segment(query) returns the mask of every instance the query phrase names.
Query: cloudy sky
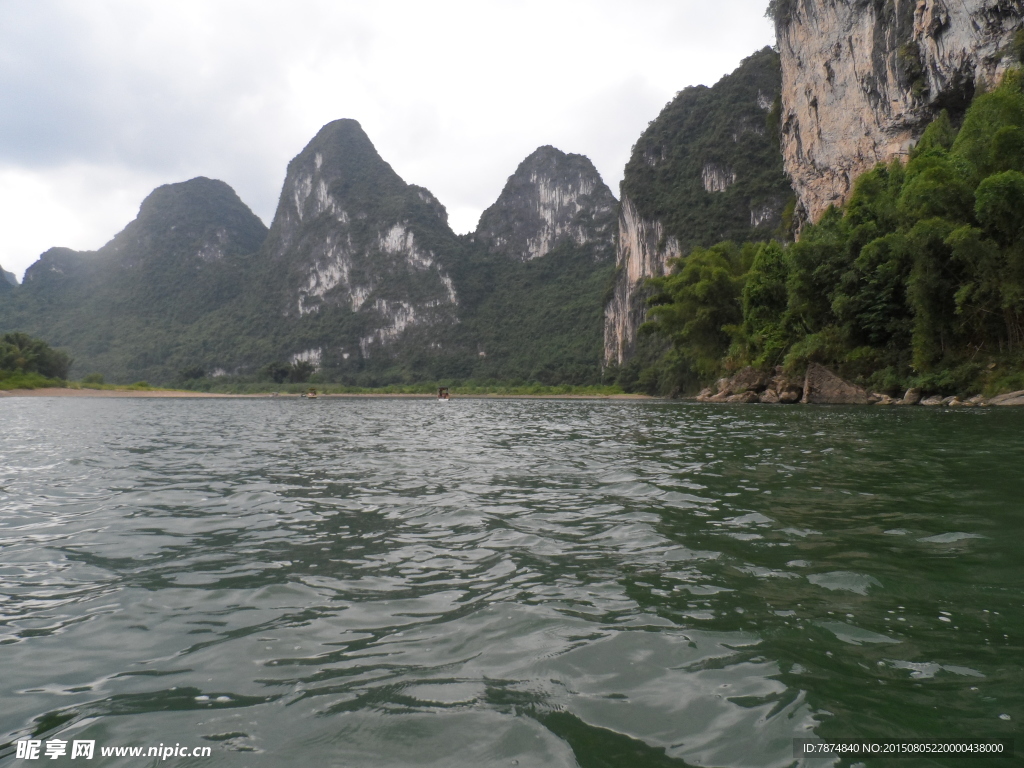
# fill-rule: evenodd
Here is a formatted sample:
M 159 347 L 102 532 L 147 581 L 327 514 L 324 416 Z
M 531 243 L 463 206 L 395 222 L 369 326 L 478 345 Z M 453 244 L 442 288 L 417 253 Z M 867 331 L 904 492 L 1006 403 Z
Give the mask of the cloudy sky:
M 615 193 L 633 141 L 677 91 L 691 84 L 713 84 L 752 52 L 775 41 L 763 12 L 768 0 L 471 0 L 467 1 L 217 0 L 0 0 L 0 265 L 19 276 L 49 246 L 97 249 L 133 218 L 144 196 L 157 186 L 202 175 L 226 180 L 268 225 L 273 215 L 287 163 L 325 122 L 342 117 L 358 119 L 381 154 L 406 181 L 427 187 L 446 205 L 455 231 L 470 231 L 522 158 L 544 143 L 589 156 Z

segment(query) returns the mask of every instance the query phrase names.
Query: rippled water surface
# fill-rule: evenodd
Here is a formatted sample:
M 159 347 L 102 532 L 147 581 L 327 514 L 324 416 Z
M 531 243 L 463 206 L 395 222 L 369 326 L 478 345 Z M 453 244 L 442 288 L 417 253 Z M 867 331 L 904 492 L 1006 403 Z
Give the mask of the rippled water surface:
M 96 740 L 98 745 L 207 744 L 213 758 L 170 760 L 167 765 L 282 766 L 792 766 L 792 738 L 1014 737 L 1024 716 L 1024 411 L 722 406 L 667 403 L 485 400 L 134 400 L 0 399 L 0 732 L 0 761 L 19 765 L 10 742 L 28 737 Z

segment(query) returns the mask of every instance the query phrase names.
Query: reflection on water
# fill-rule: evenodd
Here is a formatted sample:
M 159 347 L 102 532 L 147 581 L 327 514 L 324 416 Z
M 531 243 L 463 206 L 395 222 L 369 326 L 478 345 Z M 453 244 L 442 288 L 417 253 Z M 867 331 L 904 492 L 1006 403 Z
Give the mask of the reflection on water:
M 546 401 L 257 400 L 217 401 L 8 399 L 0 401 L 0 701 L 0 744 L 27 736 L 95 739 L 99 745 L 207 744 L 215 751 L 201 765 L 490 766 L 791 766 L 793 737 L 1012 737 L 1024 716 L 1024 567 L 1020 552 L 1024 523 L 1024 413 L 988 410 L 720 407 L 674 404 Z

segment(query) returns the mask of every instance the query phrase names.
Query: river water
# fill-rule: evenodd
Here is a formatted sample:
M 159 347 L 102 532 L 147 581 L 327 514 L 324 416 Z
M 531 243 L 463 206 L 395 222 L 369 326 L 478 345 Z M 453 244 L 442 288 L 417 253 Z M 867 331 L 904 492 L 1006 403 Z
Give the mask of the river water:
M 100 746 L 175 744 L 212 747 L 212 757 L 173 759 L 159 764 L 218 766 L 793 766 L 792 738 L 1012 738 L 1024 720 L 1024 409 L 705 406 L 685 403 L 491 400 L 213 400 L 12 398 L 0 400 L 0 741 L 0 762 L 21 765 L 12 743 L 20 739 L 95 740 L 98 765 L 156 765 L 154 758 L 99 758 Z

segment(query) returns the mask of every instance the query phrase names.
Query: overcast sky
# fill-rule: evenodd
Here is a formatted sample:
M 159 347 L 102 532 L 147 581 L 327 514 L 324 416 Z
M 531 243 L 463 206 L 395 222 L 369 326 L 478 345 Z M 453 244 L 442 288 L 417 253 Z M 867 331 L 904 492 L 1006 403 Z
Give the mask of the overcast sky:
M 713 84 L 749 54 L 775 40 L 763 13 L 767 0 L 494 0 L 447 1 L 241 0 L 0 0 L 0 265 L 18 275 L 51 245 L 95 250 L 133 219 L 143 198 L 156 186 L 201 175 L 225 180 L 269 226 L 287 165 L 324 123 L 342 117 L 358 119 L 380 153 L 406 181 L 427 187 L 446 205 L 455 231 L 470 231 L 522 159 L 543 143 L 589 156 L 615 194 L 632 144 L 675 93 L 690 84 Z

